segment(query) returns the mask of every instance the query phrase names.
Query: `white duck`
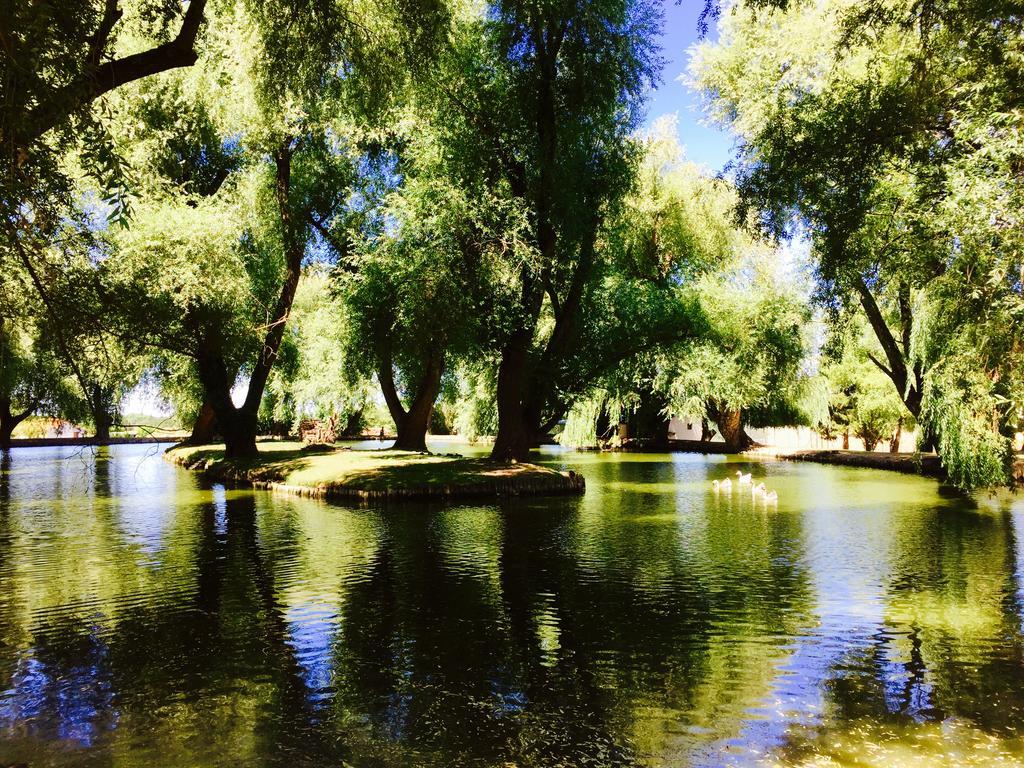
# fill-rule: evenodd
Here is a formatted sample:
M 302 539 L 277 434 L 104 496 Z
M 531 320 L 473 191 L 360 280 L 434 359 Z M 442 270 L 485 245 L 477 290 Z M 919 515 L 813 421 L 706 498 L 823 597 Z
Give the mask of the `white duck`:
M 762 482 L 752 486 L 751 490 L 752 496 L 756 496 L 760 494 L 764 494 L 766 490 L 766 485 Z
M 742 471 L 738 470 L 735 473 L 738 478 L 738 483 L 742 485 L 752 483 L 752 474 L 750 473 L 744 474 Z
M 773 490 L 765 492 L 763 496 L 765 503 L 772 503 L 777 502 L 778 498 L 777 492 Z

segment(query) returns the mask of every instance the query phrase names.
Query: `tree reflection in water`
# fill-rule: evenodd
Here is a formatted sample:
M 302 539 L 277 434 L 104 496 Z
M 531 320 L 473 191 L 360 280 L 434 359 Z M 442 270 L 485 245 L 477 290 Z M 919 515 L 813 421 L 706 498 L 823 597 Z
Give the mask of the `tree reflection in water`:
M 193 477 L 131 447 L 72 459 L 55 450 L 16 453 L 0 465 L 0 763 L 167 765 L 724 765 L 905 762 L 987 764 L 1022 753 L 1020 508 L 986 509 L 939 495 L 929 480 L 812 466 L 763 466 L 781 492 L 779 508 L 767 511 L 741 495 L 714 496 L 706 486 L 723 468 L 705 457 L 555 455 L 587 473 L 589 490 L 584 499 L 533 500 L 475 507 L 358 509 L 198 483 Z

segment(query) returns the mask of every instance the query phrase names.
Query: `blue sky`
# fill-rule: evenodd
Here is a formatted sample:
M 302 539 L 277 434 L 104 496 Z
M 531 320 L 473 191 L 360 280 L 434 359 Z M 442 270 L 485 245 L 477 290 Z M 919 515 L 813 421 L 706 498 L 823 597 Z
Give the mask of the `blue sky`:
M 678 4 L 672 0 L 664 0 L 664 31 L 661 43 L 666 64 L 662 76 L 662 82 L 650 99 L 647 112 L 647 124 L 666 114 L 678 114 L 679 140 L 686 147 L 688 159 L 707 166 L 715 172 L 720 171 L 732 156 L 732 138 L 728 131 L 705 125 L 699 97 L 677 78 L 686 71 L 689 57 L 689 48 L 698 41 L 697 22 L 705 0 L 681 0 Z M 713 23 L 708 32 L 709 39 L 716 39 L 717 32 Z

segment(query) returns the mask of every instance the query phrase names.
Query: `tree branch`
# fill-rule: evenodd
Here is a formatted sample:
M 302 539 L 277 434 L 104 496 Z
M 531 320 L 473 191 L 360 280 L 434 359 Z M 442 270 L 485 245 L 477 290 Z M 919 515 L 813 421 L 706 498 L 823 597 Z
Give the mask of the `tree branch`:
M 332 232 L 311 212 L 308 217 L 311 224 L 332 249 L 339 255 L 339 265 L 347 272 L 355 274 L 359 271 L 353 264 L 349 263 L 350 249 L 346 242 L 339 242 Z
M 394 382 L 394 374 L 390 343 L 386 330 L 380 344 L 380 362 L 377 374 L 380 386 L 391 416 L 395 422 L 396 428 L 400 428 L 408 414 L 402 403 Z
M 858 275 L 853 279 L 854 286 L 860 296 L 863 309 L 888 361 L 889 367 L 887 373 L 899 391 L 901 398 L 905 397 L 907 380 L 907 371 L 905 359 L 874 297 L 867 286 L 862 276 Z
M 107 44 L 113 27 L 122 17 L 122 12 L 118 6 L 118 0 L 106 0 L 102 17 L 99 26 L 94 34 L 90 39 L 88 61 L 89 65 L 93 67 L 99 66 L 102 55 Z
M 206 0 L 190 0 L 177 35 L 173 40 L 144 51 L 100 64 L 99 59 L 111 30 L 120 15 L 116 0 L 107 0 L 100 26 L 91 39 L 88 59 L 81 75 L 67 85 L 54 92 L 30 113 L 27 122 L 29 128 L 22 141 L 27 144 L 39 138 L 58 124 L 61 120 L 102 95 L 122 85 L 164 71 L 193 65 L 198 57 L 194 47 L 204 15 Z
M 877 366 L 882 372 L 890 378 L 893 378 L 893 372 L 888 368 L 880 361 L 875 357 L 873 353 L 867 351 L 867 356 L 871 362 Z

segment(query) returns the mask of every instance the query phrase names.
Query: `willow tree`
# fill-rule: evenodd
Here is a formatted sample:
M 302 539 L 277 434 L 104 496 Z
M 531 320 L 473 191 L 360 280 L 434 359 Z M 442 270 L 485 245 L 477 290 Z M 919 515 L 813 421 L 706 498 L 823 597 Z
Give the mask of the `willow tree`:
M 23 272 L 12 268 L 0 278 L 0 448 L 9 447 L 14 429 L 26 419 L 34 414 L 52 416 L 75 411 L 76 400 L 66 370 L 61 364 L 59 354 L 45 325 L 45 316 L 32 306 L 33 293 L 30 286 L 26 284 Z
M 412 123 L 416 128 L 397 138 L 382 172 L 399 180 L 380 201 L 375 225 L 365 228 L 349 259 L 336 270 L 336 284 L 347 311 L 350 334 L 346 342 L 346 354 L 363 373 L 375 375 L 397 432 L 396 449 L 426 451 L 426 436 L 443 382 L 459 360 L 477 350 L 480 286 L 487 281 L 487 263 L 496 248 L 484 233 L 488 220 L 496 217 L 488 196 L 479 199 L 452 182 L 446 172 L 442 151 L 428 113 L 418 112 Z
M 745 432 L 745 426 L 778 426 L 806 423 L 809 419 L 801 412 L 804 392 L 809 380 L 804 366 L 809 356 L 809 307 L 797 291 L 774 272 L 764 253 L 739 260 L 736 266 L 705 277 L 693 286 L 709 326 L 705 336 L 665 349 L 659 357 L 656 383 L 666 397 L 671 413 L 713 420 L 728 449 L 737 452 L 749 448 L 753 442 Z
M 302 5 L 236 4 L 210 20 L 205 51 L 194 73 L 178 80 L 183 97 L 175 99 L 175 83 L 164 83 L 156 95 L 143 87 L 123 98 L 124 115 L 144 117 L 145 128 L 133 137 L 135 155 L 150 172 L 151 181 L 143 200 L 152 238 L 127 235 L 116 249 L 131 268 L 119 271 L 117 257 L 103 267 L 122 298 L 109 305 L 134 308 L 128 317 L 149 314 L 138 326 L 149 331 L 148 344 L 187 357 L 202 388 L 204 405 L 213 413 L 230 457 L 255 454 L 259 410 L 272 369 L 280 354 L 305 259 L 312 246 L 330 234 L 348 204 L 358 170 L 358 122 L 371 123 L 387 111 L 388 100 L 409 76 L 408 60 L 426 44 L 422 17 L 414 25 L 407 8 L 383 3 L 357 8 L 343 2 L 312 8 Z M 211 270 L 219 282 L 212 286 L 196 285 L 196 270 Z M 244 400 L 236 406 L 231 392 L 244 380 Z M 161 106 L 167 96 L 182 108 L 168 111 Z M 199 256 L 200 264 L 180 260 L 188 252 Z M 191 108 L 190 101 L 204 103 L 204 109 Z M 132 270 L 136 284 L 123 279 Z M 139 150 L 156 145 L 154 154 Z
M 880 351 L 873 363 L 890 379 L 910 415 L 935 436 L 952 477 L 965 487 L 1005 480 L 1010 432 L 1019 411 L 1019 381 L 1020 227 L 1019 131 L 1021 18 L 1010 6 L 975 2 L 952 5 L 896 3 L 882 12 L 876 3 L 794 4 L 785 9 L 743 6 L 722 19 L 720 43 L 699 50 L 694 69 L 716 112 L 742 136 L 738 185 L 747 207 L 759 209 L 764 227 L 778 234 L 799 228 L 810 233 L 817 259 L 820 296 L 830 306 L 858 305 L 877 336 Z
M 645 0 L 555 4 L 527 2 L 495 2 L 465 24 L 462 44 L 451 54 L 458 77 L 438 83 L 437 96 L 445 143 L 454 149 L 451 171 L 459 186 L 474 192 L 484 190 L 497 197 L 526 224 L 526 231 L 508 238 L 501 276 L 488 303 L 489 347 L 498 359 L 497 384 L 498 430 L 492 456 L 500 459 L 523 458 L 556 412 L 565 408 L 554 382 L 560 367 L 578 342 L 578 325 L 599 258 L 598 238 L 606 217 L 629 187 L 634 155 L 630 134 L 636 124 L 643 92 L 656 76 L 659 64 L 653 42 L 659 22 L 655 8 Z
M 98 183 L 114 217 L 123 220 L 127 207 L 126 176 L 102 117 L 104 95 L 157 73 L 192 65 L 196 61 L 207 0 L 193 0 L 185 4 L 164 0 L 141 2 L 128 0 L 61 0 L 54 3 L 15 3 L 6 5 L 0 27 L 0 227 L 0 261 L 8 270 L 12 261 L 28 272 L 33 287 L 45 305 L 51 274 L 61 268 L 61 260 L 51 258 L 51 253 L 79 206 L 74 177 L 65 161 L 69 151 L 78 153 L 83 161 L 78 167 Z
M 827 394 L 827 417 L 818 420 L 817 430 L 829 440 L 842 435 L 844 448 L 849 449 L 849 438 L 852 434 L 863 441 L 865 450 L 871 451 L 884 440 L 888 440 L 890 452 L 898 452 L 903 430 L 915 426 L 888 378 L 873 361 L 878 356 L 877 341 L 868 324 L 861 317 L 852 317 L 841 325 L 835 324 L 822 350 L 818 377 Z
M 336 423 L 336 434 L 351 436 L 360 434 L 365 419 L 373 414 L 372 398 L 375 392 L 372 375 L 361 370 L 347 345 L 353 334 L 354 318 L 347 312 L 342 298 L 334 287 L 329 264 L 316 262 L 304 268 L 290 318 L 281 360 L 275 367 L 261 406 L 261 431 L 272 426 L 282 431 L 293 428 L 297 430 L 303 418 Z
M 617 335 L 633 351 L 618 356 L 616 365 L 589 379 L 590 389 L 575 401 L 576 418 L 586 409 L 610 422 L 634 414 L 659 423 L 656 439 L 667 442 L 669 416 L 678 414 L 715 422 L 731 451 L 742 451 L 751 445 L 744 425 L 766 426 L 807 422 L 803 404 L 806 383 L 803 366 L 808 354 L 807 329 L 810 317 L 806 301 L 774 264 L 777 256 L 735 222 L 736 191 L 729 182 L 712 177 L 685 159 L 672 123 L 658 125 L 644 143 L 644 159 L 632 188 L 608 232 L 604 250 L 620 265 L 607 300 L 608 307 L 643 309 L 631 321 L 598 331 L 585 347 L 588 356 L 598 358 Z

